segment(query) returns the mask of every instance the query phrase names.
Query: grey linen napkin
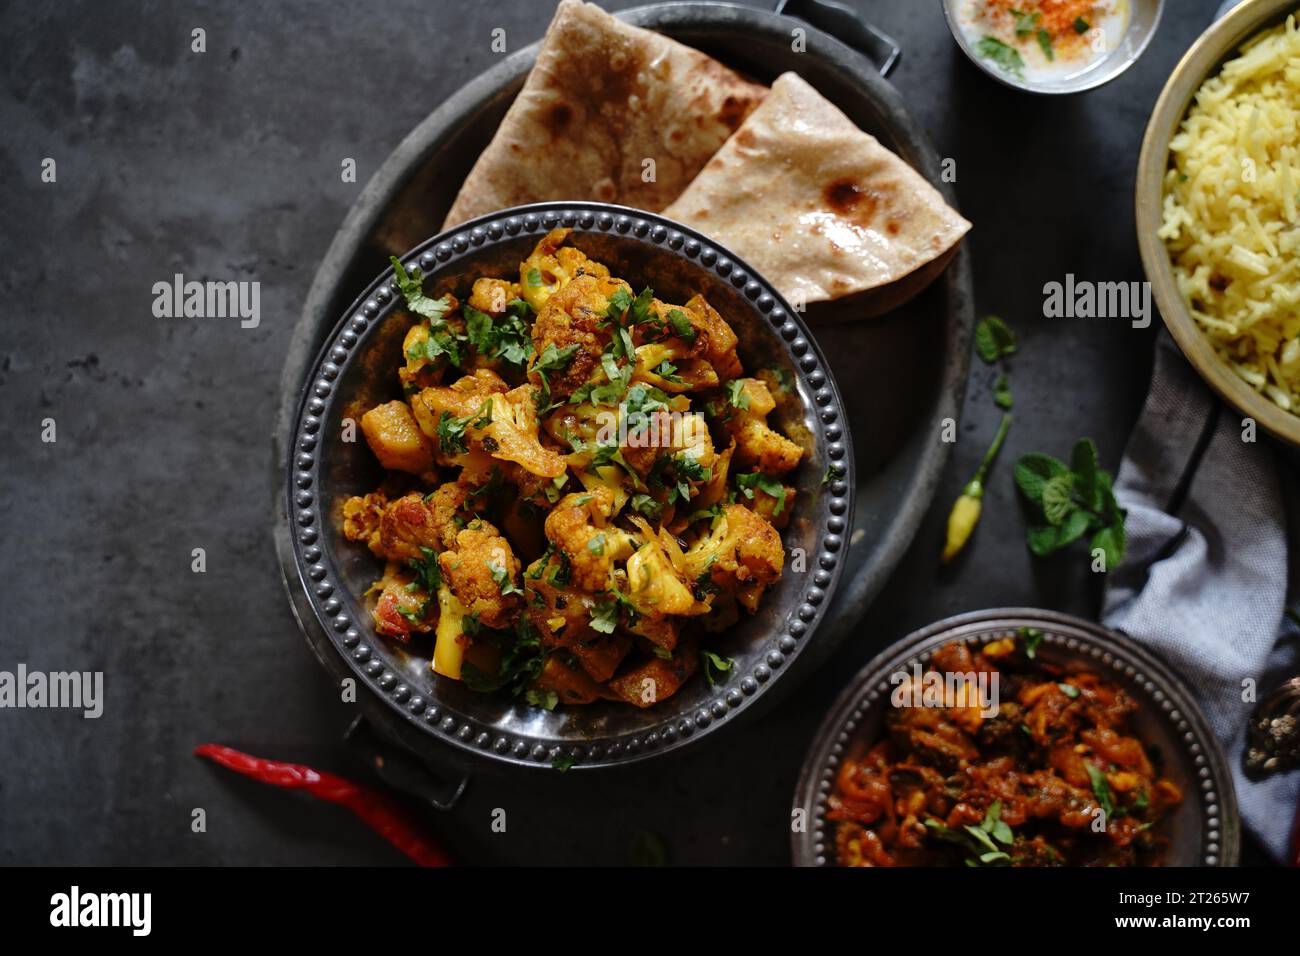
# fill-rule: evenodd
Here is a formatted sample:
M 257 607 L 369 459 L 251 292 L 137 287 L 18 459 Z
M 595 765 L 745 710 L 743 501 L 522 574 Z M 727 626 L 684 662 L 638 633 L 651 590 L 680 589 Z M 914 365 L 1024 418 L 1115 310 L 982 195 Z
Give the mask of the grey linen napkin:
M 1244 825 L 1278 861 L 1284 858 L 1300 794 L 1300 769 L 1252 782 L 1241 771 L 1246 727 L 1255 704 L 1243 700 L 1243 681 L 1254 679 L 1257 699 L 1300 670 L 1297 647 L 1300 629 L 1284 615 L 1300 593 L 1300 483 L 1294 470 L 1264 432 L 1254 443 L 1243 442 L 1242 416 L 1226 405 L 1203 383 L 1163 330 L 1158 339 L 1151 391 L 1127 446 L 1116 484 L 1117 497 L 1127 512 L 1127 557 L 1108 577 L 1102 620 L 1151 648 L 1188 683 L 1231 764 Z

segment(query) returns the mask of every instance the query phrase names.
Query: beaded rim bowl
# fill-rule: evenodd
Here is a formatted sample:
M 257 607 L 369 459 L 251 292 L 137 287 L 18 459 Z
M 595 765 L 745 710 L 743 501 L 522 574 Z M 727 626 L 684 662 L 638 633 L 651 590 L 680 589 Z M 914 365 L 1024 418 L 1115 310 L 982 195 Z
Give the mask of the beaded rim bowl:
M 1164 760 L 1163 772 L 1183 789 L 1184 800 L 1166 823 L 1170 840 L 1163 866 L 1234 866 L 1239 856 L 1240 827 L 1235 794 L 1227 764 L 1217 742 L 1186 688 L 1162 663 L 1128 637 L 1079 618 L 1048 611 L 1029 609 L 996 609 L 955 616 L 912 633 L 872 660 L 842 693 L 817 732 L 794 794 L 793 813 L 806 825 L 792 832 L 792 859 L 797 866 L 834 866 L 834 823 L 826 819 L 827 803 L 843 760 L 877 739 L 891 690 L 890 675 L 917 662 L 924 666 L 939 647 L 955 640 L 982 642 L 1014 635 L 1020 627 L 1038 628 L 1045 636 L 1037 654 L 1050 662 L 1081 662 L 1124 687 L 1141 705 L 1136 721 L 1139 738 L 1158 749 Z
M 526 766 L 596 767 L 626 763 L 677 749 L 731 721 L 772 686 L 814 636 L 842 574 L 846 530 L 853 525 L 853 454 L 837 388 L 823 356 L 800 318 L 764 279 L 720 245 L 665 218 L 620 206 L 591 202 L 549 202 L 516 207 L 473 220 L 430 239 L 401 258 L 406 270 L 417 265 L 436 294 L 460 288 L 473 276 L 506 274 L 548 230 L 562 225 L 573 230 L 571 241 L 633 281 L 675 293 L 700 290 L 736 328 L 742 342 L 738 348 L 747 371 L 776 366 L 794 385 L 771 419 L 805 448 L 805 459 L 792 479 L 799 493 L 785 533 L 786 571 L 755 614 L 720 637 L 736 664 L 726 682 L 710 687 L 699 673 L 671 698 L 647 710 L 609 703 L 549 712 L 493 695 L 476 694 L 428 670 L 428 657 L 375 636 L 361 596 L 379 569 L 364 547 L 342 539 L 340 509 L 346 496 L 372 490 L 382 473 L 364 442 L 344 440 L 346 422 L 374 403 L 394 396 L 401 340 L 408 325 L 391 269 L 380 276 L 347 310 L 319 353 L 304 387 L 285 466 L 285 506 L 292 527 L 297 580 L 316 620 L 352 673 L 409 723 L 429 735 L 494 761 Z

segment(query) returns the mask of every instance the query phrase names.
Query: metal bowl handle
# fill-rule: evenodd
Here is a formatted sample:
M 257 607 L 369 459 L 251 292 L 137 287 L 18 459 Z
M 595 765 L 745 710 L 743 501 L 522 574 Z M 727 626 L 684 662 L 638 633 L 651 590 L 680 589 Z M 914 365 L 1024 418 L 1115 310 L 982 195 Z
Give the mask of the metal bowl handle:
M 901 56 L 901 48 L 894 39 L 863 20 L 857 12 L 842 4 L 828 0 L 776 0 L 775 13 L 797 18 L 829 34 L 868 58 L 882 75 L 887 77 Z

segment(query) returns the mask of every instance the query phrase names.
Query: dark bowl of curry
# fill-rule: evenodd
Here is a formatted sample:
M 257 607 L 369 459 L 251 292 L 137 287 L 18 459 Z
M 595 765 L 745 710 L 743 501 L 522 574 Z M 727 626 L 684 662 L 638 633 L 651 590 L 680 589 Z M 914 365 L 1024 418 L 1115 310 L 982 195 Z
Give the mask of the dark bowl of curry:
M 1045 611 L 995 610 L 954 617 L 908 636 L 870 663 L 841 697 L 820 730 L 796 791 L 793 853 L 797 865 L 884 866 L 1094 866 L 1233 865 L 1238 855 L 1238 819 L 1231 781 L 1218 745 L 1184 689 L 1165 666 L 1129 639 L 1091 623 Z

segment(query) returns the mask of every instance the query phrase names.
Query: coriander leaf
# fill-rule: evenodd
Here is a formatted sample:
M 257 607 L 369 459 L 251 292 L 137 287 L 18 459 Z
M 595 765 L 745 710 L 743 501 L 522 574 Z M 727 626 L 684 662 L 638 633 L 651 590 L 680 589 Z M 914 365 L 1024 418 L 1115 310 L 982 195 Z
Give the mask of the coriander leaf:
M 677 337 L 688 343 L 694 342 L 698 334 L 686 315 L 680 309 L 671 309 L 668 314 L 668 319 Z
M 1077 34 L 1081 34 L 1086 33 L 1090 28 L 1089 22 L 1081 16 L 1075 18 L 1073 25 L 1073 27 Z
M 1017 340 L 1015 335 L 1006 323 L 998 316 L 990 315 L 980 321 L 975 331 L 975 347 L 978 355 L 988 364 L 993 364 L 1001 357 L 1014 354 L 1017 349 Z
M 537 372 L 542 384 L 542 388 L 537 397 L 536 403 L 539 409 L 549 405 L 550 397 L 550 385 L 547 373 L 563 371 L 569 365 L 578 349 L 578 344 L 569 345 L 558 350 L 552 341 L 537 357 L 531 370 Z
M 606 537 L 603 532 L 599 532 L 588 540 L 587 547 L 590 552 L 597 556 L 603 556 L 605 551 Z
M 631 496 L 630 504 L 635 511 L 652 521 L 657 521 L 662 513 L 663 506 L 650 495 L 642 493 Z
M 701 651 L 706 679 L 711 686 L 728 681 L 735 662 L 729 658 L 723 657 L 710 650 L 702 649 Z
M 441 573 L 437 554 L 433 549 L 421 546 L 420 550 L 422 558 L 418 559 L 412 558 L 407 561 L 409 567 L 414 571 L 416 579 L 414 583 L 430 594 L 436 594 L 442 584 Z
M 631 306 L 633 302 L 633 298 L 627 288 L 620 285 L 609 298 L 609 303 L 606 313 L 607 317 L 617 323 L 621 324 L 622 318 Z
M 1018 51 L 997 38 L 990 35 L 984 35 L 976 45 L 976 52 L 980 57 L 988 59 L 995 63 L 1000 69 L 1019 78 L 1023 78 L 1024 61 Z
M 536 266 L 528 270 L 525 276 L 526 283 L 531 287 L 540 287 L 543 283 L 541 272 Z
M 747 499 L 753 499 L 755 487 L 772 497 L 777 501 L 772 513 L 773 517 L 780 515 L 784 508 L 786 497 L 786 487 L 780 480 L 759 472 L 736 475 L 736 482 L 738 489 L 742 491 Z
M 725 387 L 726 395 L 728 403 L 738 409 L 745 410 L 749 408 L 750 403 L 750 399 L 744 388 L 743 380 L 735 379 L 728 382 Z
M 592 629 L 605 634 L 612 634 L 618 625 L 620 603 L 616 597 L 596 602 L 592 610 L 590 621 Z
M 1113 817 L 1115 808 L 1111 791 L 1105 774 L 1091 762 L 1084 761 L 1084 765 L 1089 777 L 1093 792 L 1097 799 L 1100 806 L 1107 818 Z
M 1080 692 L 1079 688 L 1071 684 L 1062 682 L 1057 685 L 1060 690 L 1070 699 L 1076 699 L 1080 696 Z
M 1041 17 L 1041 13 L 1037 11 L 1030 13 L 1012 8 L 1008 10 L 1015 20 L 1014 29 L 1017 37 L 1022 37 L 1032 33 Z
M 554 710 L 558 703 L 558 694 L 554 691 L 547 691 L 529 690 L 526 694 L 526 700 L 529 705 L 547 710 Z
M 423 281 L 419 267 L 412 267 L 409 275 L 395 256 L 390 256 L 390 261 L 393 267 L 398 289 L 403 296 L 408 310 L 429 319 L 433 322 L 441 322 L 451 308 L 451 300 L 446 295 L 436 300 L 426 296 L 423 291 Z
M 490 572 L 502 596 L 520 592 L 511 579 L 508 569 L 501 563 L 489 560 L 485 563 Z
M 650 317 L 650 307 L 653 300 L 653 290 L 647 286 L 632 302 L 628 310 L 628 317 L 631 325 L 637 325 L 646 322 Z
M 1037 650 L 1046 636 L 1040 629 L 1029 627 L 1021 627 L 1017 632 L 1022 642 L 1022 648 L 1027 658 L 1031 660 L 1035 660 Z
M 1039 28 L 1037 32 L 1037 39 L 1039 46 L 1047 60 L 1051 63 L 1055 59 L 1051 36 L 1045 28 Z

